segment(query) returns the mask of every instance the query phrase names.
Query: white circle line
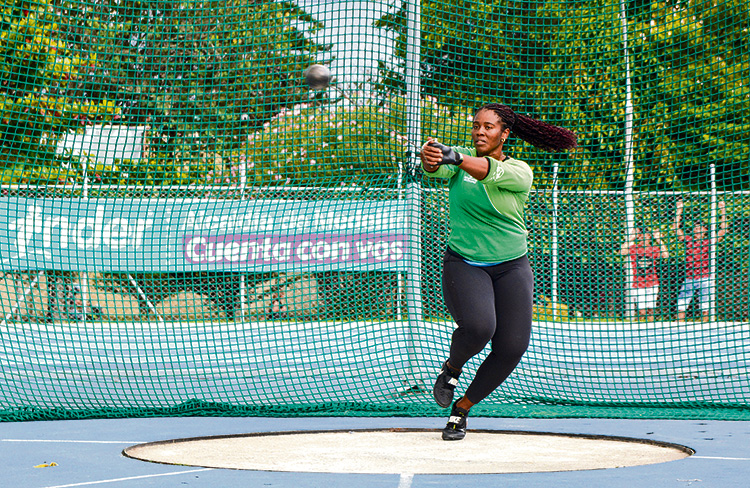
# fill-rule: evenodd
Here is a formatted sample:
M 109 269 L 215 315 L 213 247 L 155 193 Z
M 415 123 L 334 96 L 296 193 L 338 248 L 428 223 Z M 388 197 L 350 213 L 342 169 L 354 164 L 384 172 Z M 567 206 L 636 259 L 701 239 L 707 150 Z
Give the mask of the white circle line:
M 110 441 L 84 440 L 77 440 L 55 439 L 0 439 L 0 442 L 39 443 L 79 443 L 102 444 L 128 444 L 139 443 L 132 441 L 118 441 L 114 440 Z
M 717 456 L 702 456 L 694 455 L 690 458 L 697 459 L 703 459 L 724 460 L 746 461 L 750 461 L 750 458 L 725 457 Z
M 400 476 L 398 488 L 411 488 L 412 483 L 414 475 L 410 474 L 402 473 Z
M 93 481 L 61 485 L 48 486 L 42 488 L 67 488 L 91 485 L 99 484 L 112 483 L 131 480 L 151 478 L 166 476 L 170 476 L 193 473 L 213 470 L 213 468 L 201 468 L 203 469 L 198 469 L 175 472 L 130 477 Z

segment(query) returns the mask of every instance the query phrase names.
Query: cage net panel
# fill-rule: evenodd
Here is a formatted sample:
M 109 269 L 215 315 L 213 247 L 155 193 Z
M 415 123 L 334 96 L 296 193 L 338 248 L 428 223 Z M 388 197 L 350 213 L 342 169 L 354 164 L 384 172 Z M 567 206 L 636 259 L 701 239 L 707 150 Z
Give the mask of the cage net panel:
M 511 134 L 504 152 L 529 163 L 535 176 L 526 211 L 530 259 L 535 273 L 534 324 L 530 348 L 509 380 L 473 410 L 489 416 L 574 416 L 749 419 L 749 304 L 750 168 L 750 7 L 740 0 L 666 2 L 336 1 L 4 1 L 0 29 L 0 263 L 0 420 L 181 415 L 443 415 L 432 399 L 432 383 L 447 354 L 454 323 L 442 302 L 442 258 L 450 230 L 446 182 L 423 178 L 417 152 L 428 136 L 454 146 L 470 146 L 473 114 L 490 101 L 577 132 L 579 147 L 564 153 L 543 153 Z M 303 73 L 314 63 L 329 68 L 329 84 L 310 84 Z M 468 362 L 466 378 L 472 377 L 487 350 Z

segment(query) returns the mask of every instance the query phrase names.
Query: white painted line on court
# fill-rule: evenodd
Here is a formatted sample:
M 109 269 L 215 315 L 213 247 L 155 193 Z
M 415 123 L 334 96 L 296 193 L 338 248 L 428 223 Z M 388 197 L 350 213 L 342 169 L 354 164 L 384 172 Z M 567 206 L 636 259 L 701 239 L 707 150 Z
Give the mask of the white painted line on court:
M 170 476 L 186 474 L 213 470 L 213 468 L 202 468 L 193 470 L 165 473 L 150 475 L 146 475 L 112 479 L 77 483 L 62 485 L 48 486 L 43 488 L 67 488 L 91 485 L 110 483 L 140 479 L 152 478 L 166 476 Z
M 140 444 L 146 441 L 107 441 L 85 440 L 67 440 L 59 439 L 61 440 L 49 439 L 0 439 L 0 442 L 7 442 L 50 443 L 80 443 L 103 444 Z
M 414 475 L 412 474 L 401 474 L 400 477 L 398 488 L 411 488 L 412 483 Z
M 741 458 L 731 457 L 709 456 L 704 456 L 692 455 L 694 456 L 689 456 L 689 459 L 695 458 L 698 459 L 704 459 L 725 460 L 748 461 L 750 461 L 750 458 Z

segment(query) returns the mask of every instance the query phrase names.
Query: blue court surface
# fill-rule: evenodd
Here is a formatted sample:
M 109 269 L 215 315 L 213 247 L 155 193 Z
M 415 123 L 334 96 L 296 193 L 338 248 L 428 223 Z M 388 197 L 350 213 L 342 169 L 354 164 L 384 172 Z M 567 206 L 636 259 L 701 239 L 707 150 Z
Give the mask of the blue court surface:
M 0 424 L 0 486 L 18 488 L 65 488 L 94 486 L 106 488 L 165 487 L 269 487 L 287 488 L 310 487 L 332 488 L 513 487 L 600 487 L 615 488 L 676 487 L 717 488 L 750 487 L 750 422 L 735 421 L 663 420 L 471 418 L 469 428 L 481 429 L 565 433 L 631 437 L 684 445 L 694 450 L 695 454 L 682 460 L 633 467 L 580 471 L 510 474 L 452 475 L 301 473 L 233 470 L 157 464 L 130 459 L 122 455 L 122 450 L 135 444 L 181 438 L 263 432 L 318 430 L 410 428 L 441 428 L 444 418 L 205 418 L 207 417 L 10 422 Z

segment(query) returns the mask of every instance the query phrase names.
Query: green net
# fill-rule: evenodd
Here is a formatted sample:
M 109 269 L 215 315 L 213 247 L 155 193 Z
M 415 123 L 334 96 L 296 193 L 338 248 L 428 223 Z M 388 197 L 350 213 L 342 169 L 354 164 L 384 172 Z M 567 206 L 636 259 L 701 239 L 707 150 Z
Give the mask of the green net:
M 545 153 L 512 136 L 505 151 L 531 164 L 535 180 L 526 215 L 535 285 L 534 325 L 530 348 L 510 378 L 475 410 L 483 415 L 750 419 L 750 296 L 748 290 L 750 219 L 750 6 L 738 0 L 506 1 L 197 1 L 43 0 L 2 2 L 0 33 L 0 420 L 177 415 L 443 415 L 432 399 L 432 382 L 447 354 L 453 323 L 441 296 L 441 267 L 448 234 L 447 189 L 444 182 L 422 178 L 417 151 L 429 135 L 451 145 L 470 145 L 471 120 L 477 107 L 492 101 L 577 132 L 580 147 L 565 153 Z M 627 241 L 648 235 L 661 250 L 649 260 L 636 259 Z M 313 64 L 327 65 L 334 78 L 328 87 L 309 86 L 303 72 Z M 465 366 L 471 377 L 487 350 Z

